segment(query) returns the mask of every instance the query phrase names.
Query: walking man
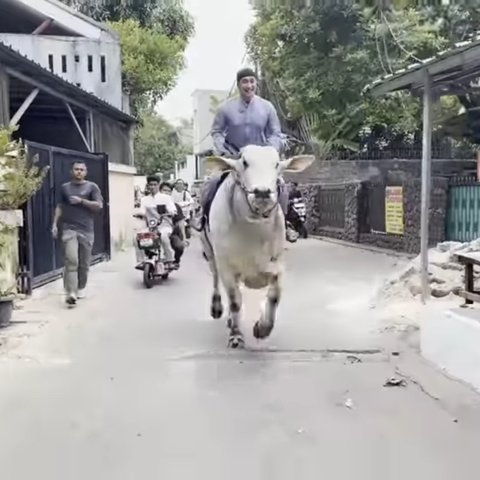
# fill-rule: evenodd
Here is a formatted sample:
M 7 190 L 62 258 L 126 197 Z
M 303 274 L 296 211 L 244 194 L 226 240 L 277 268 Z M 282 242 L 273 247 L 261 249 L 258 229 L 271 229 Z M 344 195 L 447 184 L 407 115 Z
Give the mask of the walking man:
M 86 164 L 81 161 L 75 161 L 72 166 L 72 180 L 61 186 L 60 199 L 55 211 L 52 229 L 53 238 L 59 238 L 59 226 L 61 231 L 61 238 L 64 254 L 64 286 L 66 294 L 66 303 L 70 306 L 75 306 L 78 298 L 84 298 L 94 241 L 94 215 L 103 208 L 103 199 L 99 187 L 94 183 L 86 180 L 87 172 Z

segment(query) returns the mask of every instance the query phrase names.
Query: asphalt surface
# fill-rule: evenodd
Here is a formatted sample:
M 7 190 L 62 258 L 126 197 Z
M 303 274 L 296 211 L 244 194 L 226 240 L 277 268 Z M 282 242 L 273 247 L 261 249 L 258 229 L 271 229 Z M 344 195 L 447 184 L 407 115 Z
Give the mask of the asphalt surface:
M 331 480 L 428 480 L 477 479 L 480 462 L 480 414 L 478 397 L 465 387 L 444 378 L 419 360 L 412 349 L 387 337 L 370 307 L 371 293 L 401 260 L 387 256 L 309 239 L 292 247 L 288 253 L 287 277 L 277 323 L 271 338 L 261 343 L 252 339 L 251 330 L 257 315 L 258 293 L 248 295 L 243 328 L 247 336 L 247 351 L 236 352 L 226 349 L 228 332 L 223 322 L 209 319 L 210 275 L 196 243 L 190 247 L 181 270 L 165 283 L 150 290 L 143 289 L 140 272 L 133 271 L 133 256 L 125 255 L 94 270 L 88 297 L 74 310 L 66 310 L 57 291 L 27 303 L 23 311 L 15 312 L 17 324 L 0 337 L 0 478 L 8 480 L 195 480 L 306 480 L 323 478 Z M 387 378 L 405 374 L 406 386 L 384 387 Z

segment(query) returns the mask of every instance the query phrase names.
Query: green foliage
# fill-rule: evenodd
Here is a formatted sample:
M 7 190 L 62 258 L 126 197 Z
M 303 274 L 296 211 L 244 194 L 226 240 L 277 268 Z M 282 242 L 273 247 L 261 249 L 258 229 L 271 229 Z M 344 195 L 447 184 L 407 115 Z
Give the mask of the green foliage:
M 63 0 L 63 2 L 73 7 L 84 14 L 100 22 L 118 22 L 129 19 L 136 20 L 143 27 L 161 29 L 168 37 L 183 39 L 186 43 L 193 33 L 194 28 L 193 21 L 189 13 L 184 9 L 181 1 L 171 0 Z
M 17 141 L 11 141 L 11 130 L 0 128 L 0 209 L 5 210 L 13 210 L 18 209 L 24 205 L 31 196 L 40 188 L 48 168 L 39 168 L 36 164 L 37 159 L 35 158 L 30 162 L 22 145 Z
M 181 143 L 176 130 L 166 121 L 161 117 L 151 112 L 143 114 L 143 126 L 137 132 L 135 143 L 136 166 L 139 174 L 144 175 L 155 174 L 160 172 L 165 173 L 172 170 L 176 161 L 185 156 L 186 152 L 185 148 Z
M 173 168 L 174 161 L 183 155 L 183 147 L 179 144 L 175 131 L 167 122 L 151 113 L 154 105 L 166 95 L 175 85 L 179 74 L 184 66 L 184 51 L 194 31 L 193 19 L 183 6 L 181 0 L 61 0 L 95 20 L 106 23 L 119 34 L 122 50 L 123 73 L 122 77 L 124 90 L 129 93 L 133 114 L 137 116 L 141 123 L 136 133 L 135 148 L 136 163 L 139 173 L 155 173 Z
M 314 5 L 307 8 L 302 0 L 257 0 L 257 19 L 246 36 L 247 49 L 252 59 L 258 63 L 269 92 L 278 105 L 281 114 L 288 123 L 308 119 L 310 134 L 316 139 L 332 145 L 353 147 L 364 138 L 365 132 L 375 132 L 391 139 L 412 138 L 421 124 L 420 102 L 408 93 L 400 93 L 382 100 L 365 97 L 361 93 L 364 86 L 380 76 L 388 74 L 419 59 L 430 57 L 472 33 L 480 18 L 480 9 L 458 6 L 418 8 L 414 2 L 379 2 L 369 9 L 355 5 L 328 5 L 324 2 L 310 2 Z M 436 110 L 438 128 L 445 124 L 445 114 L 457 115 L 451 105 L 446 109 Z
M 175 84 L 178 75 L 183 67 L 183 43 L 175 38 L 171 38 L 150 28 L 141 27 L 138 21 L 129 19 L 109 24 L 120 34 L 122 50 L 123 80 L 124 88 L 131 96 L 132 104 L 136 113 L 144 106 L 152 106 L 159 100 L 165 96 Z
M 162 98 L 173 88 L 184 65 L 184 51 L 194 31 L 194 25 L 191 16 L 183 7 L 181 2 L 172 0 L 63 0 L 68 4 L 94 19 L 106 23 L 119 34 L 122 48 L 123 74 L 124 89 L 130 94 L 133 113 L 138 116 L 142 109 L 151 107 Z

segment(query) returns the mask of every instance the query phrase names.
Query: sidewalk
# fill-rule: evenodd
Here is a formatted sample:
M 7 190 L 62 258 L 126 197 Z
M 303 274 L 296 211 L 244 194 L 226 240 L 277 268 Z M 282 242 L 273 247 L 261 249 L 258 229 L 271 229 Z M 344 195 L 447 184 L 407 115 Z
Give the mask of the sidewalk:
M 63 322 L 69 322 L 74 315 L 76 310 L 82 307 L 80 301 L 76 309 L 71 310 L 67 308 L 64 302 L 63 279 L 59 279 L 51 283 L 34 290 L 32 296 L 24 299 L 20 299 L 16 302 L 11 324 L 8 328 L 0 329 L 0 358 L 9 355 L 24 343 L 42 332 L 47 325 Z M 98 264 L 93 266 L 90 271 L 89 283 L 87 291 L 88 298 L 84 301 L 92 306 L 92 300 L 99 296 L 107 285 L 112 286 L 112 278 L 114 283 L 118 283 L 117 275 L 112 276 L 112 272 L 120 274 L 131 271 L 133 276 L 134 251 L 131 249 L 125 252 L 117 253 L 111 261 Z

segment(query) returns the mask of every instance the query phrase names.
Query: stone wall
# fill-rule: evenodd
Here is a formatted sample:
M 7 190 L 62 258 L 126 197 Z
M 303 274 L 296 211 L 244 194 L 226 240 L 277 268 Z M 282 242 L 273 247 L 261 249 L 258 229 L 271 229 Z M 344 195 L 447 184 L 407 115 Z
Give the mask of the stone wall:
M 421 175 L 421 160 L 411 159 L 380 159 L 378 160 L 333 160 L 317 161 L 304 171 L 300 173 L 290 173 L 285 175 L 286 179 L 303 184 L 325 184 L 351 183 L 369 181 L 388 181 L 392 178 L 399 178 L 403 180 L 412 179 L 419 179 Z M 475 159 L 455 160 L 439 160 L 432 160 L 432 176 L 459 176 L 476 171 L 476 163 Z
M 317 183 L 303 184 L 300 188 L 307 204 L 307 228 L 311 234 L 340 239 L 351 242 L 361 243 L 408 253 L 417 254 L 420 250 L 421 181 L 417 178 L 413 178 L 407 175 L 402 178 L 395 176 L 395 185 L 401 184 L 403 188 L 404 208 L 404 235 L 396 235 L 371 232 L 367 222 L 368 212 L 363 211 L 369 203 L 364 200 L 369 189 L 365 188 L 368 182 L 356 182 L 344 184 L 345 198 L 345 229 L 334 229 L 321 224 L 320 220 L 321 216 L 319 209 L 319 196 L 323 185 Z M 430 245 L 434 245 L 445 240 L 445 225 L 447 208 L 448 180 L 441 177 L 432 178 L 432 185 L 430 211 L 429 235 Z

